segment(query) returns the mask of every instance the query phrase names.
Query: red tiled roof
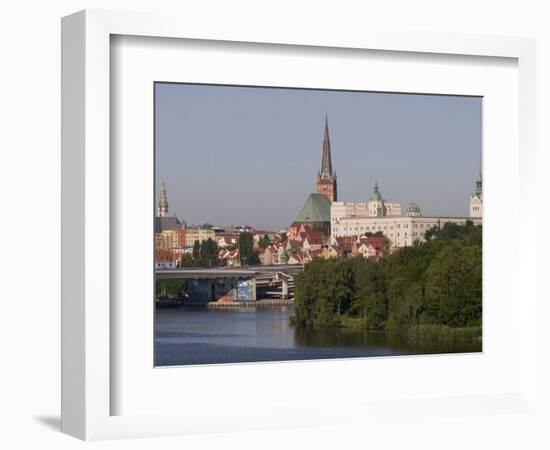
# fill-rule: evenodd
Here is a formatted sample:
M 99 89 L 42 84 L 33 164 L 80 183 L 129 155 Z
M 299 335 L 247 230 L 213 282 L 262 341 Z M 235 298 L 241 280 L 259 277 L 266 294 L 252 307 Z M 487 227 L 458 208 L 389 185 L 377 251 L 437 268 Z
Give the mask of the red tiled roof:
M 297 248 L 301 248 L 302 246 L 302 242 L 300 241 L 294 240 L 290 240 L 289 242 L 291 246 L 292 247 Z
M 313 244 L 314 245 L 319 244 L 323 244 L 326 240 L 326 236 L 323 232 L 319 231 L 310 231 L 308 232 L 307 232 L 305 237 L 308 241 L 309 244 Z
M 176 260 L 174 252 L 167 250 L 157 249 L 155 253 L 155 257 L 156 261 L 172 261 Z
M 357 239 L 356 237 L 351 237 L 348 236 L 344 237 L 337 237 L 335 238 L 337 246 L 342 250 L 351 250 L 353 246 Z
M 373 237 L 368 237 L 363 241 L 362 239 L 362 242 L 364 242 L 368 245 L 372 246 L 374 249 L 379 250 L 383 249 L 386 239 L 385 237 L 381 236 L 377 236 Z

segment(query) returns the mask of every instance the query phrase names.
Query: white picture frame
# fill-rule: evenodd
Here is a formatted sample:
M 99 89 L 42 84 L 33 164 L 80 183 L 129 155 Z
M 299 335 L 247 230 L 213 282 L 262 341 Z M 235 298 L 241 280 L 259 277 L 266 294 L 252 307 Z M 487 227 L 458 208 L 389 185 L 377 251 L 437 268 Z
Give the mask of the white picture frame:
M 377 30 L 316 34 L 306 30 L 276 30 L 253 24 L 235 29 L 229 24 L 213 29 L 189 18 L 167 15 L 88 10 L 65 17 L 62 23 L 62 173 L 62 431 L 86 440 L 264 428 L 269 418 L 269 427 L 330 422 L 360 417 L 367 420 L 381 415 L 392 420 L 399 416 L 392 412 L 392 402 L 408 400 L 408 410 L 412 415 L 436 402 L 442 416 L 451 412 L 464 416 L 497 412 L 504 406 L 520 414 L 536 408 L 536 344 L 535 241 L 527 242 L 517 250 L 517 276 L 522 288 L 521 302 L 517 302 L 517 357 L 520 364 L 511 389 L 488 393 L 464 392 L 464 397 L 421 394 L 419 399 L 403 390 L 390 400 L 378 399 L 369 402 L 362 399 L 352 402 L 309 403 L 299 406 L 282 402 L 275 407 L 278 413 L 271 417 L 266 406 L 235 412 L 235 405 L 220 405 L 214 418 L 222 419 L 232 409 L 232 420 L 213 420 L 200 414 L 147 412 L 114 414 L 113 398 L 122 387 L 114 381 L 112 370 L 120 355 L 113 347 L 113 338 L 117 333 L 111 302 L 114 292 L 111 283 L 112 234 L 111 187 L 117 183 L 117 173 L 112 172 L 110 148 L 113 142 L 110 111 L 113 101 L 111 87 L 111 36 L 133 36 L 244 43 L 294 45 L 303 49 L 326 48 L 336 52 L 349 49 L 407 53 L 411 59 L 433 55 L 454 55 L 507 58 L 517 61 L 518 99 L 519 175 L 512 188 L 523 201 L 517 205 L 517 211 L 526 227 L 534 229 L 536 220 L 532 180 L 535 166 L 535 44 L 533 39 L 428 33 L 424 34 Z M 284 364 L 245 365 L 265 377 L 274 371 L 281 371 Z M 301 369 L 312 373 L 321 367 L 302 363 Z M 359 370 L 360 361 L 337 370 Z M 326 374 L 340 363 L 322 366 Z M 192 400 L 200 413 L 197 398 Z M 209 371 L 226 369 L 213 366 Z

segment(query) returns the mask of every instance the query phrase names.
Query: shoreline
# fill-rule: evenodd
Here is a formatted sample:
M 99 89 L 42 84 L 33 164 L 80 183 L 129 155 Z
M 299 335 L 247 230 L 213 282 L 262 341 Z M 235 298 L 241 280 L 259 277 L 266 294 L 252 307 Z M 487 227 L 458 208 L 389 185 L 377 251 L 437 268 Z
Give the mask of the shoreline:
M 394 328 L 374 329 L 368 329 L 363 318 L 341 317 L 341 323 L 332 327 L 312 327 L 309 329 L 316 330 L 329 329 L 345 331 L 363 331 L 369 333 L 374 333 L 392 336 L 404 337 L 410 340 L 452 341 L 482 341 L 483 335 L 483 329 L 481 325 L 477 326 L 463 327 L 451 327 L 443 325 L 433 324 L 423 324 L 411 326 L 403 326 Z M 290 316 L 290 324 L 294 327 L 299 327 L 303 329 L 308 329 L 308 327 L 301 327 L 295 323 L 294 316 Z

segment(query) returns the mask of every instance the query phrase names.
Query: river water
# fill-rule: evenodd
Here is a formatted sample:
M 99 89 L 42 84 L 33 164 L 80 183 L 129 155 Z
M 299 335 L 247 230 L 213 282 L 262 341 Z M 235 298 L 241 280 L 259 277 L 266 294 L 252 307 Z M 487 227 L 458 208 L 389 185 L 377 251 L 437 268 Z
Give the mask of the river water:
M 445 342 L 438 341 L 418 342 L 380 333 L 370 333 L 357 330 L 342 329 L 334 330 L 303 330 L 290 326 L 289 317 L 292 313 L 292 307 L 232 308 L 223 309 L 189 308 L 157 310 L 155 317 L 155 362 L 157 366 L 272 361 L 309 360 L 316 359 L 424 354 L 481 352 L 481 343 L 477 341 Z

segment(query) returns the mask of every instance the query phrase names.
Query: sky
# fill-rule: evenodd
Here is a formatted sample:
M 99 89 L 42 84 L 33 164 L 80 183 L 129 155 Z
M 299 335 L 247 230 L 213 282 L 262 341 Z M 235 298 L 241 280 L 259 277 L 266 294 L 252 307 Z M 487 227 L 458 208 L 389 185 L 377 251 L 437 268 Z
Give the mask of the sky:
M 333 168 L 338 176 L 338 201 L 368 201 L 377 180 L 384 200 L 400 202 L 404 213 L 410 202 L 417 202 L 423 215 L 467 216 L 469 199 L 481 167 L 482 127 L 482 97 L 471 97 L 386 93 L 155 83 L 155 159 L 157 203 L 160 183 L 165 181 L 170 211 L 188 224 L 248 225 L 267 230 L 278 230 L 289 226 L 311 193 L 315 191 L 317 173 L 320 169 L 325 115 L 328 115 Z

